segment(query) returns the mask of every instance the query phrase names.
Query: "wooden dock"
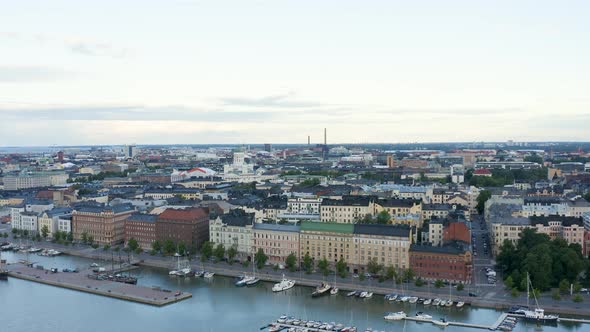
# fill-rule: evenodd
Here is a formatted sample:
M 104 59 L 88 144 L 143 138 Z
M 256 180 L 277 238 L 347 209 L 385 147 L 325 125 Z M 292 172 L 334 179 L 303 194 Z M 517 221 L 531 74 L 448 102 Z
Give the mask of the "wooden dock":
M 63 273 L 65 272 L 52 273 L 46 270 L 35 268 L 20 264 L 8 265 L 9 275 L 10 277 L 39 283 L 108 297 L 150 305 L 157 306 L 163 306 L 181 301 L 192 297 L 192 294 L 183 292 L 175 292 L 135 285 L 105 280 L 96 280 L 88 278 L 88 274 L 92 274 L 91 270 L 84 270 L 77 273 Z

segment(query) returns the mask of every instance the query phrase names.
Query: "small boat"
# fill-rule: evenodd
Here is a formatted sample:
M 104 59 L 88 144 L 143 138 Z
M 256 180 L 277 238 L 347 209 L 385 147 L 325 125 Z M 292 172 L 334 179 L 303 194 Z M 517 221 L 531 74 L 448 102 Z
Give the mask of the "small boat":
M 330 290 L 330 294 L 333 295 L 337 295 L 339 291 L 339 289 L 335 287 L 334 287 Z
M 321 283 L 315 290 L 312 294 L 312 297 L 319 297 L 326 294 L 331 290 L 331 286 L 329 284 L 325 283 Z
M 244 276 L 238 280 L 235 284 L 235 286 L 240 287 L 246 286 L 248 282 L 249 282 L 254 279 L 254 277 L 248 276 Z
M 464 306 L 465 304 L 466 303 L 462 301 L 458 301 L 460 302 L 457 302 L 456 306 L 458 307 L 456 308 L 460 308 Z
M 388 294 L 384 296 L 385 300 L 391 301 L 395 301 L 397 298 L 397 294 L 391 293 L 392 294 Z
M 447 303 L 446 300 L 440 300 L 439 306 L 443 307 L 446 306 Z
M 89 265 L 91 266 L 89 267 L 99 267 L 99 264 L 95 263 L 93 263 Z
M 348 295 L 345 296 L 349 297 L 356 296 L 357 292 L 358 291 L 352 291 L 346 294 Z
M 441 302 L 441 300 L 437 298 L 436 298 L 432 301 L 432 305 L 437 306 L 439 306 Z
M 203 277 L 205 273 L 205 271 L 203 270 L 199 271 L 195 271 L 195 277 Z
M 282 326 L 278 324 L 275 324 L 271 326 L 268 331 L 271 332 L 277 332 L 282 330 L 283 328 Z
M 418 301 L 418 297 L 410 297 L 408 300 L 409 303 L 414 304 Z
M 426 300 L 422 303 L 425 305 L 430 305 L 432 303 L 432 299 L 424 299 Z
M 438 320 L 432 320 L 432 322 L 433 324 L 438 326 L 445 327 L 449 325 L 449 323 L 445 318 L 441 318 Z
M 408 302 L 410 298 L 411 297 L 405 296 L 404 295 L 401 299 L 401 302 Z
M 429 315 L 422 312 L 417 312 L 415 316 L 416 319 L 419 320 L 424 321 L 428 321 L 432 320 L 432 316 Z
M 214 278 L 212 277 L 216 274 L 213 272 L 205 272 L 203 276 L 205 277 L 203 278 L 209 279 Z
M 295 283 L 293 280 L 286 279 L 284 275 L 281 281 L 273 286 L 272 291 L 275 292 L 279 292 L 287 290 L 293 287 L 294 287 Z
M 260 279 L 255 277 L 253 278 L 249 281 L 246 284 L 247 287 L 254 286 L 259 283 Z
M 286 322 L 288 318 L 288 316 L 284 315 L 280 316 L 279 319 L 277 319 L 277 322 L 282 324 L 286 323 Z
M 448 300 L 446 303 L 447 308 L 448 307 L 451 307 L 454 303 L 452 300 Z
M 367 299 L 368 299 L 372 298 L 373 294 L 373 292 L 366 292 L 366 294 L 364 298 Z
M 368 294 L 368 292 L 364 291 L 362 292 L 358 295 L 360 298 L 365 298 Z
M 418 299 L 417 303 L 421 304 L 425 302 L 424 301 L 427 299 L 423 298 L 418 298 Z
M 399 312 L 393 313 L 389 313 L 386 315 L 384 317 L 385 320 L 392 320 L 396 321 L 404 319 L 407 316 L 405 312 L 401 311 Z

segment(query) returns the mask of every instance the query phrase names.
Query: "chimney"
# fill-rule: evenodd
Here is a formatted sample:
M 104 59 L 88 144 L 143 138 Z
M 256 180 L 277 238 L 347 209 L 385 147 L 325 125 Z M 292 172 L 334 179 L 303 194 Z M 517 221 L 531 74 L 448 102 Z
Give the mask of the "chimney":
M 327 145 L 327 128 L 324 128 L 324 145 Z

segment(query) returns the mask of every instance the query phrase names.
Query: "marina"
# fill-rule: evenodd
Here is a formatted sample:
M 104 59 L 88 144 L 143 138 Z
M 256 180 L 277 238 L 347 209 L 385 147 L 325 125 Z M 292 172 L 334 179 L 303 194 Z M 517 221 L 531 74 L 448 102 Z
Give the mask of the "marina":
M 118 275 L 103 279 L 96 277 L 89 277 L 97 275 L 90 269 L 74 273 L 60 272 L 54 268 L 47 270 L 42 267 L 41 268 L 33 267 L 32 264 L 19 264 L 8 265 L 8 274 L 10 277 L 73 290 L 124 300 L 156 306 L 163 306 L 181 301 L 191 297 L 192 294 L 184 292 L 158 289 L 139 286 L 127 281 L 131 277 L 125 277 Z M 113 278 L 125 278 L 122 282 Z

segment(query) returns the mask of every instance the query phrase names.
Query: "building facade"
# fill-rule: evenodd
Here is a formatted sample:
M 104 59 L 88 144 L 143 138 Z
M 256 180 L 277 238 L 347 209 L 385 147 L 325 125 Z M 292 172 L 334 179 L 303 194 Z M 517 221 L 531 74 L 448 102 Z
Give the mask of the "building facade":
M 471 252 L 466 246 L 457 243 L 440 247 L 424 245 L 412 245 L 409 252 L 411 270 L 420 278 L 430 281 L 440 280 L 453 283 L 457 283 L 470 284 L 472 280 L 473 266 L 473 261 Z
M 72 214 L 72 227 L 74 240 L 79 241 L 83 239 L 84 234 L 93 238 L 94 242 L 100 245 L 115 245 L 123 243 L 124 239 L 124 220 L 128 218 L 135 210 L 129 205 L 118 205 L 116 206 L 82 206 L 75 208 Z
M 195 246 L 199 248 L 204 242 L 209 240 L 209 208 L 187 208 L 183 209 L 167 209 L 158 216 L 156 224 L 156 238 L 162 242 L 170 240 L 177 244 L 182 243 Z
M 142 214 L 134 213 L 125 220 L 124 229 L 124 238 L 125 244 L 128 244 L 130 239 L 135 239 L 142 250 L 152 250 L 152 244 L 157 240 L 156 229 L 156 223 L 158 216 L 156 215 Z
M 255 223 L 253 229 L 253 252 L 257 252 L 260 248 L 269 258 L 269 262 L 272 264 L 284 264 L 288 256 L 293 253 L 299 261 L 300 255 L 300 226 L 275 224 Z

